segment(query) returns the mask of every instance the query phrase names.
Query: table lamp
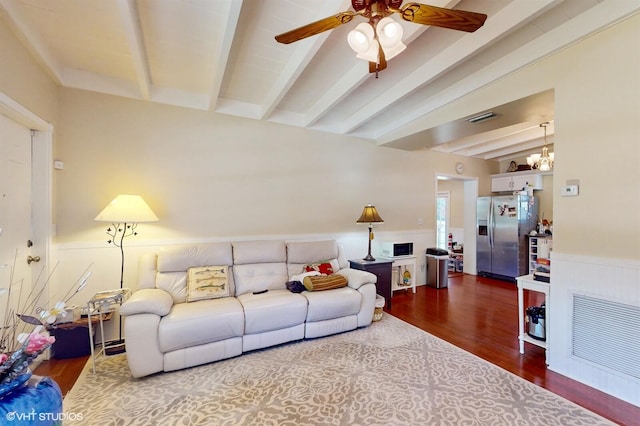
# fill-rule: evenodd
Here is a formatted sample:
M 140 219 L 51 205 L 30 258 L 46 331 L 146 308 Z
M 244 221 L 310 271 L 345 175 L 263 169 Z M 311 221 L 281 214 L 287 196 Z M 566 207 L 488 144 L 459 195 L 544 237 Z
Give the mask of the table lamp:
M 371 253 L 371 242 L 374 238 L 374 235 L 372 231 L 373 223 L 383 223 L 382 219 L 379 215 L 377 211 L 375 206 L 368 204 L 364 208 L 362 213 L 360 217 L 357 221 L 357 223 L 368 223 L 369 234 L 368 251 L 368 255 L 362 260 L 369 261 L 374 261 L 375 259 Z

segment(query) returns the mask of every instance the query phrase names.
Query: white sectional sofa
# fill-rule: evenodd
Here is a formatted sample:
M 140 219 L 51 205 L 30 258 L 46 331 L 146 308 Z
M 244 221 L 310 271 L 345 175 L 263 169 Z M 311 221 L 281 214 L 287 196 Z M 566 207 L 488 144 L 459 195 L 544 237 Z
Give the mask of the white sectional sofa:
M 138 289 L 121 307 L 120 313 L 125 317 L 126 352 L 129 366 L 133 377 L 142 377 L 158 372 L 176 370 L 240 355 L 245 352 L 306 338 L 315 338 L 367 326 L 371 323 L 375 306 L 376 292 L 376 276 L 370 273 L 348 268 L 348 263 L 336 241 L 290 242 L 271 240 L 189 245 L 168 248 L 141 257 L 138 276 Z M 188 302 L 187 275 L 191 267 L 228 266 L 229 296 Z M 321 291 L 306 291 L 295 293 L 287 289 L 286 284 L 291 278 L 304 272 L 305 265 L 328 261 L 336 273 L 346 278 L 347 286 Z

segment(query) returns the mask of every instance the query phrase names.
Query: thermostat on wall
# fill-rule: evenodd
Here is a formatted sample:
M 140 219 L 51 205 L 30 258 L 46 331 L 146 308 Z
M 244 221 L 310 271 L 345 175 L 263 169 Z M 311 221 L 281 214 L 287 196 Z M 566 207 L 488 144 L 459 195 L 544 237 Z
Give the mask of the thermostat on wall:
M 579 185 L 566 185 L 561 187 L 561 196 L 577 196 L 579 191 L 578 186 Z

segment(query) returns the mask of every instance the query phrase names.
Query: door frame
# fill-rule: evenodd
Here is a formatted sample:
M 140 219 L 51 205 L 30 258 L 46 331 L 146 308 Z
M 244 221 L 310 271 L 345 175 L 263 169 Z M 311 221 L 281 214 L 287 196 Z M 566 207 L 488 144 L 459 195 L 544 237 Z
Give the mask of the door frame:
M 464 185 L 464 253 L 463 272 L 472 275 L 477 275 L 476 238 L 476 206 L 479 190 L 479 178 L 473 176 L 455 175 L 444 173 L 436 173 L 435 180 L 435 193 L 437 198 L 439 180 L 456 180 L 463 181 Z M 436 204 L 434 199 L 434 205 Z
M 6 116 L 23 126 L 32 130 L 32 160 L 31 168 L 32 180 L 32 231 L 33 245 L 30 251 L 35 255 L 40 255 L 43 271 L 49 271 L 52 254 L 52 231 L 53 227 L 52 220 L 52 160 L 53 126 L 2 92 L 0 92 L 0 113 Z M 48 300 L 48 287 L 43 292 L 44 297 Z M 33 280 L 38 279 L 34 273 Z

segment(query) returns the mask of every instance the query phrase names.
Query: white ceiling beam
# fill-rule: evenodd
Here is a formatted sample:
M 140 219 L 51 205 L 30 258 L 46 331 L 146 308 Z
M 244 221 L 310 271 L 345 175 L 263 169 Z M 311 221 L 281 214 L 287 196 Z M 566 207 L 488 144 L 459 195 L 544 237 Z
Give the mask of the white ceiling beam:
M 424 123 L 429 120 L 428 114 L 474 91 L 524 67 L 544 58 L 563 48 L 580 40 L 588 35 L 614 24 L 640 10 L 640 4 L 636 2 L 630 2 L 622 0 L 614 0 L 600 3 L 592 8 L 563 24 L 544 34 L 479 71 L 466 77 L 437 95 L 419 105 L 414 106 L 413 110 L 396 120 L 387 122 L 385 128 L 381 128 L 377 135 L 368 136 L 377 139 L 379 146 L 433 127 L 432 123 Z
M 544 131 L 540 127 L 540 123 L 529 122 L 519 125 L 511 126 L 489 132 L 483 133 L 477 137 L 468 137 L 462 140 L 440 145 L 432 149 L 436 151 L 444 152 L 489 160 L 499 157 L 503 157 L 528 150 L 544 146 Z M 550 122 L 547 128 L 547 142 L 551 143 L 548 138 L 554 134 L 553 122 Z
M 488 150 L 483 150 L 476 153 L 471 152 L 468 155 L 475 158 L 490 160 L 494 160 L 510 158 L 517 156 L 527 156 L 531 153 L 536 152 L 541 153 L 542 139 L 538 139 L 521 143 Z M 550 151 L 553 151 L 552 147 Z
M 229 58 L 233 41 L 240 16 L 243 0 L 227 0 L 227 16 L 226 25 L 223 32 L 223 36 L 217 52 L 214 52 L 214 58 L 218 58 L 211 80 L 211 87 L 209 93 L 209 109 L 214 110 L 217 105 L 222 82 Z
M 539 127 L 540 121 L 535 122 L 530 121 L 508 126 L 485 132 L 464 137 L 448 142 L 437 145 L 431 148 L 436 151 L 452 153 L 474 148 L 475 147 L 489 143 L 496 140 L 506 140 L 512 143 L 518 143 L 536 138 L 542 134 Z
M 139 14 L 134 0 L 118 0 L 118 6 L 124 31 L 132 58 L 141 98 L 149 101 L 151 81 L 147 55 L 141 32 Z
M 532 2 L 527 0 L 516 0 L 509 4 L 494 15 L 488 18 L 483 27 L 472 33 L 466 35 L 435 56 L 387 90 L 381 93 L 373 100 L 342 123 L 341 132 L 346 133 L 351 132 L 390 105 L 408 95 L 417 88 L 435 78 L 476 52 L 494 41 L 532 16 L 543 11 L 559 0 L 548 0 Z M 404 52 L 409 55 L 412 52 Z
M 313 125 L 354 90 L 368 79 L 370 75 L 367 68 L 360 61 L 355 65 L 338 81 L 333 85 L 332 90 L 328 91 L 305 113 L 304 126 L 307 127 Z M 408 43 L 420 34 L 425 31 L 427 27 L 420 25 L 412 25 L 410 30 L 407 32 L 404 42 Z
M 5 20 L 12 29 L 16 35 L 24 44 L 30 52 L 57 84 L 63 85 L 63 67 L 42 39 L 37 30 L 30 28 L 18 11 L 15 1 L 9 0 L 0 0 L 0 14 L 4 16 Z
M 267 96 L 262 104 L 262 113 L 260 119 L 265 119 L 269 117 L 299 77 L 329 36 L 330 31 L 326 31 L 318 35 L 295 42 L 296 48 L 294 53 L 284 68 L 284 72 L 279 77 L 272 85 Z M 348 9 L 350 5 L 350 1 L 344 0 L 336 11 L 335 3 L 329 2 L 324 3 L 318 12 L 319 19 L 327 17 Z
M 305 114 L 301 124 L 306 127 L 313 125 L 354 90 L 368 79 L 370 75 L 366 67 L 363 67 L 361 63 L 358 63 L 338 81 L 334 85 L 331 90 L 326 92 Z M 422 25 L 410 25 L 408 30 L 405 28 L 404 43 L 408 45 L 429 27 Z M 460 0 L 442 0 L 430 2 L 432 5 L 441 7 L 452 8 L 460 2 Z

